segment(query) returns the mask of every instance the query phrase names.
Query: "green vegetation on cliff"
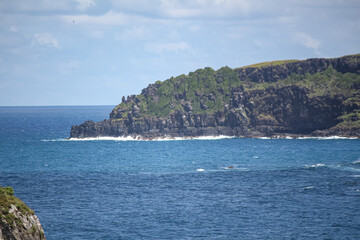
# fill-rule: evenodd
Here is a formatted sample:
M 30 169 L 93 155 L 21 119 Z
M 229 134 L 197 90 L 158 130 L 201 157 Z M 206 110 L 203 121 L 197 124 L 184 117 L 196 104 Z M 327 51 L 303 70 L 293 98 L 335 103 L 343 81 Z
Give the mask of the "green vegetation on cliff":
M 340 95 L 344 98 L 344 104 L 355 105 L 360 105 L 360 96 L 359 92 L 360 82 L 360 77 L 359 72 L 348 72 L 341 67 L 346 64 L 355 64 L 359 65 L 360 59 L 359 54 L 336 59 L 314 61 L 314 63 L 296 60 L 277 61 L 255 64 L 235 69 L 224 67 L 216 71 L 211 68 L 199 69 L 186 75 L 181 75 L 177 77 L 173 77 L 163 82 L 159 81 L 143 90 L 142 94 L 131 96 L 116 107 L 111 114 L 111 119 L 121 120 L 128 119 L 130 112 L 134 120 L 141 120 L 145 117 L 153 116 L 156 117 L 165 117 L 176 112 L 187 112 L 191 111 L 194 114 L 211 114 L 222 110 L 229 104 L 231 97 L 231 93 L 234 89 L 241 88 L 243 91 L 250 92 L 258 90 L 274 89 L 278 89 L 291 86 L 296 86 L 305 90 L 310 98 L 325 96 L 335 97 L 336 95 Z M 262 99 L 260 95 L 257 99 L 252 99 L 253 101 Z M 346 63 L 337 64 L 340 60 Z
M 265 62 L 254 64 L 248 65 L 240 68 L 243 68 L 241 69 L 250 68 L 259 68 L 272 66 L 281 65 L 287 63 L 300 61 L 295 59 L 293 60 L 287 60 L 271 61 Z
M 11 205 L 12 205 L 16 206 L 19 211 L 23 214 L 26 215 L 30 214 L 34 214 L 34 212 L 23 202 L 19 199 L 14 196 L 14 190 L 10 187 L 3 187 L 3 189 L 0 185 L 0 211 L 1 215 L 3 215 L 7 222 L 9 224 L 13 226 L 15 221 L 19 221 L 14 215 L 8 211 L 11 209 Z M 18 226 L 23 224 L 21 222 L 17 222 Z
M 39 221 L 32 210 L 21 200 L 14 196 L 14 192 L 13 188 L 9 187 L 0 187 L 0 239 L 27 239 L 31 240 L 40 239 L 45 239 L 44 232 Z
M 279 134 L 301 134 L 317 136 L 328 136 L 332 135 L 360 137 L 360 55 L 353 55 L 338 58 L 328 59 L 291 60 L 268 62 L 232 69 L 228 67 L 223 67 L 216 71 L 211 68 L 199 69 L 186 75 L 182 75 L 163 81 L 158 81 L 142 90 L 141 94 L 123 97 L 121 102 L 110 114 L 110 119 L 96 123 L 88 121 L 78 126 L 73 126 L 70 133 L 70 137 L 77 138 L 104 136 L 140 136 L 147 139 L 170 136 L 175 137 L 189 137 L 223 135 L 234 136 L 273 136 Z
M 246 82 L 244 84 L 245 88 L 249 90 L 260 89 L 265 89 L 270 87 L 279 88 L 289 86 L 296 86 L 304 88 L 308 90 L 310 97 L 323 96 L 325 95 L 332 96 L 340 94 L 344 96 L 349 97 L 357 94 L 359 91 L 356 86 L 360 86 L 360 75 L 353 73 L 344 73 L 338 72 L 330 65 L 325 71 L 319 72 L 312 74 L 307 73 L 302 75 L 293 73 L 288 77 L 284 79 L 280 80 L 276 82 L 264 82 L 260 83 Z

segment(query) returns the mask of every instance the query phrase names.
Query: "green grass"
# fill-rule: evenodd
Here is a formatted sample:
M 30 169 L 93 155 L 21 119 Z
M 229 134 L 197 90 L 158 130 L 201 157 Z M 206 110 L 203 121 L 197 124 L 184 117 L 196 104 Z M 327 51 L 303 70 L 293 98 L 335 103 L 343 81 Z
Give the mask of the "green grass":
M 10 187 L 3 187 L 3 189 L 0 185 L 0 215 L 3 215 L 7 222 L 9 224 L 13 226 L 15 221 L 18 226 L 18 224 L 22 224 L 21 222 L 17 220 L 13 214 L 8 212 L 10 211 L 11 205 L 15 205 L 22 214 L 27 215 L 33 215 L 34 211 L 29 208 L 26 204 L 19 199 L 14 196 L 14 192 L 12 188 Z
M 271 66 L 275 66 L 284 64 L 294 62 L 301 61 L 299 60 L 294 59 L 292 60 L 285 60 L 271 61 L 265 62 L 254 64 L 249 65 L 238 68 L 238 69 L 255 68 L 259 68 Z
M 274 82 L 260 82 L 262 83 L 246 82 L 244 85 L 246 90 L 262 90 L 266 89 L 270 87 L 276 88 L 280 88 L 290 86 L 297 86 L 308 89 L 309 92 L 308 97 L 315 97 L 327 95 L 332 96 L 341 94 L 342 95 L 348 97 L 355 95 L 358 91 L 352 87 L 355 83 L 360 83 L 360 75 L 352 73 L 347 73 L 345 74 L 338 72 L 331 67 L 330 66 L 327 70 L 313 74 L 304 74 L 306 75 L 294 74 L 290 75 L 288 78 Z
M 128 118 L 128 115 L 132 110 L 135 103 L 140 110 L 139 114 L 141 118 L 150 116 L 159 117 L 165 117 L 176 111 L 184 112 L 183 106 L 187 102 L 191 103 L 194 114 L 212 113 L 224 110 L 224 106 L 229 103 L 231 95 L 231 91 L 235 88 L 242 86 L 246 91 L 263 90 L 271 88 L 277 89 L 289 86 L 297 86 L 307 90 L 309 98 L 330 95 L 328 96 L 342 95 L 349 98 L 353 98 L 358 91 L 353 87 L 355 83 L 360 83 L 360 75 L 351 73 L 342 74 L 331 67 L 324 71 L 313 74 L 293 74 L 285 79 L 281 79 L 275 82 L 255 82 L 248 80 L 240 80 L 238 73 L 235 70 L 228 67 L 223 67 L 216 71 L 210 68 L 199 69 L 186 75 L 183 74 L 177 77 L 172 77 L 168 80 L 156 82 L 158 89 L 154 94 L 146 97 L 141 94 L 135 96 L 140 101 L 123 102 L 113 109 L 114 114 L 122 111 L 122 116 L 117 120 L 124 120 Z M 246 66 L 241 68 L 260 68 L 268 66 L 275 66 L 300 61 L 298 60 L 286 60 L 282 61 L 274 61 L 255 64 Z M 201 101 L 207 105 L 207 110 L 201 109 L 200 104 Z M 348 104 L 352 104 L 358 102 L 358 98 Z M 255 71 L 261 71 L 260 69 Z

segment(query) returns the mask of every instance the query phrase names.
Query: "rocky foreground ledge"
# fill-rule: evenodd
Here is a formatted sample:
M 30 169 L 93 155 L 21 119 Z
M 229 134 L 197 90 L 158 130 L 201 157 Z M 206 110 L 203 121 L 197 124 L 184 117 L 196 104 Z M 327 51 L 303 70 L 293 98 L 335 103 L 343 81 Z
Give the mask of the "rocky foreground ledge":
M 11 187 L 6 187 L 2 188 L 0 185 L 0 240 L 44 240 L 45 236 L 44 231 L 37 216 L 34 213 L 27 205 L 13 195 L 15 193 Z
M 139 94 L 122 98 L 122 103 L 115 107 L 110 114 L 110 118 L 100 122 L 87 121 L 80 125 L 71 126 L 70 138 L 119 137 L 130 137 L 148 140 L 160 138 L 186 138 L 206 136 L 263 137 L 324 137 L 335 136 L 360 138 L 360 54 L 330 59 L 291 60 L 262 63 L 235 69 L 225 67 L 215 71 L 210 68 L 200 69 L 187 75 L 183 75 L 150 85 Z

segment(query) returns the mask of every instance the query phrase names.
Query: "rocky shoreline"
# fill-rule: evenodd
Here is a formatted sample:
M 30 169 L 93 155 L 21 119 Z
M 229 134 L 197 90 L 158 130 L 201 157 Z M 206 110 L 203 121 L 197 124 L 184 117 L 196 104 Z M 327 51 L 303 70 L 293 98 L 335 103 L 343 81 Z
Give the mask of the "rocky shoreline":
M 162 83 L 151 84 L 138 95 L 123 97 L 122 102 L 110 114 L 110 119 L 99 122 L 87 121 L 80 125 L 71 126 L 70 138 L 123 137 L 141 138 L 148 140 L 162 138 L 190 138 L 208 136 L 261 137 L 283 138 L 290 137 L 325 137 L 336 136 L 352 138 L 360 138 L 360 54 L 333 59 L 312 59 L 301 61 L 293 61 L 275 66 L 271 65 L 262 67 L 245 67 L 237 69 L 223 68 L 216 71 L 208 68 L 167 80 Z
M 185 131 L 177 130 L 178 132 L 173 130 L 165 129 L 161 132 L 159 130 L 151 131 L 141 134 L 141 132 L 135 132 L 124 134 L 116 134 L 122 131 L 116 130 L 124 126 L 122 124 L 112 123 L 109 119 L 101 122 L 96 123 L 92 121 L 88 121 L 78 126 L 72 126 L 71 134 L 68 140 L 74 140 L 87 139 L 94 140 L 98 139 L 109 140 L 143 140 L 147 141 L 156 140 L 175 140 L 198 139 L 209 139 L 232 138 L 246 138 L 281 139 L 309 139 L 313 138 L 334 139 L 360 139 L 360 135 L 359 131 L 334 131 L 330 129 L 326 130 L 317 130 L 309 134 L 299 133 L 277 133 L 269 132 L 265 133 L 257 131 L 251 131 L 246 134 L 238 134 L 240 129 L 233 129 L 224 127 L 222 128 L 207 128 L 193 129 L 197 131 Z
M 0 185 L 0 240 L 12 239 L 41 240 L 46 240 L 45 236 L 44 231 L 38 218 L 30 208 L 24 203 L 19 199 L 14 196 L 14 190 L 10 187 L 6 187 L 2 188 Z

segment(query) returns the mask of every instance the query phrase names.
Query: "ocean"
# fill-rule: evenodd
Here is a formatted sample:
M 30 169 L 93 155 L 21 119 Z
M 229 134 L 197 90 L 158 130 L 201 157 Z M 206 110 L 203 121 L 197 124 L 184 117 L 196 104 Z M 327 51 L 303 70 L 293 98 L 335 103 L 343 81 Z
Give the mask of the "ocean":
M 13 187 L 16 195 L 35 211 L 41 222 L 48 240 L 63 239 L 295 239 L 358 239 L 360 235 L 360 140 L 352 139 L 253 139 L 247 138 L 153 141 L 125 141 L 118 139 L 88 140 L 84 141 L 68 140 L 71 125 L 79 124 L 87 120 L 99 121 L 107 118 L 113 106 L 80 106 L 60 107 L 0 107 L 0 185 Z

